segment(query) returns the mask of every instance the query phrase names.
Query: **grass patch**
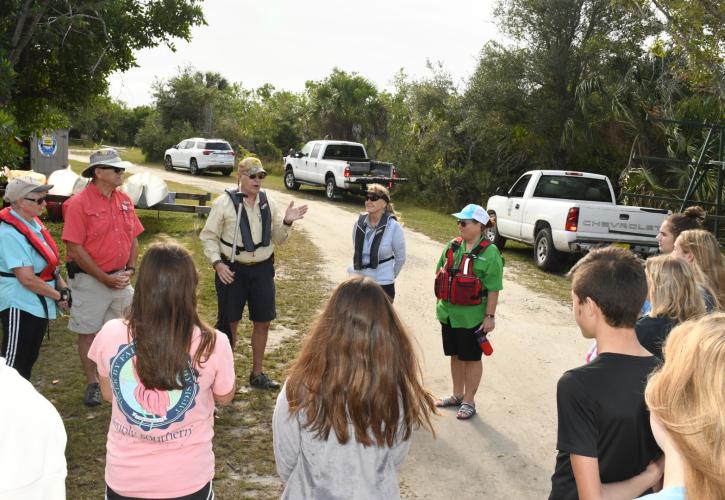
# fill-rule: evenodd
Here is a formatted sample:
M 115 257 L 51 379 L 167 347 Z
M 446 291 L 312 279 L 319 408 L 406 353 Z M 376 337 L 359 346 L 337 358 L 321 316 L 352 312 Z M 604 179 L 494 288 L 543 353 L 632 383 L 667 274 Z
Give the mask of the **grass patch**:
M 215 491 L 219 498 L 278 498 L 283 488 L 275 473 L 272 445 L 271 420 L 276 394 L 247 389 L 247 379 L 251 366 L 251 324 L 245 315 L 240 327 L 239 338 L 235 353 L 238 393 L 232 405 L 222 408 L 215 422 L 214 450 L 216 457 Z M 107 403 L 96 409 L 88 409 L 81 403 L 85 382 L 76 351 L 76 335 L 68 330 L 66 318 L 51 322 L 51 337 L 44 342 L 33 373 L 33 383 L 56 407 L 62 416 L 68 436 L 66 455 L 68 463 L 67 498 L 82 500 L 102 498 L 105 461 L 105 445 L 111 410 Z M 271 326 L 291 333 L 273 349 L 268 348 L 264 370 L 277 380 L 282 380 L 288 365 L 298 351 L 303 335 L 330 290 L 317 264 L 322 260 L 315 247 L 301 232 L 294 231 L 287 242 L 276 249 L 278 319 Z M 205 221 L 193 215 L 139 210 L 139 215 L 146 231 L 139 238 L 142 253 L 155 241 L 173 239 L 184 245 L 192 254 L 200 273 L 199 308 L 201 318 L 213 325 L 215 321 L 216 303 L 213 274 L 197 236 Z M 56 240 L 60 241 L 61 224 L 47 222 Z M 303 253 L 310 258 L 295 259 Z

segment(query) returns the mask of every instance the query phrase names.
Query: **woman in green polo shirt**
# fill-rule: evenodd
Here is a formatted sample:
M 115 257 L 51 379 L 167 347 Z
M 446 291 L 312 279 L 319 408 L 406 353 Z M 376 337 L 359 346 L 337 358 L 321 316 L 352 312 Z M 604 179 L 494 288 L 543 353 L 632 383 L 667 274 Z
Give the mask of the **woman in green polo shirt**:
M 436 294 L 438 298 L 436 312 L 442 327 L 443 354 L 450 356 L 453 393 L 436 401 L 438 407 L 458 406 L 457 418 L 463 420 L 471 418 L 476 412 L 475 397 L 482 375 L 482 351 L 477 341 L 475 331 L 481 328 L 484 333 L 489 333 L 495 329 L 495 313 L 502 284 L 503 270 L 503 259 L 497 247 L 485 239 L 485 229 L 493 224 L 485 210 L 480 205 L 470 204 L 452 216 L 456 217 L 460 236 L 447 244 L 436 266 L 437 278 Z M 449 249 L 453 260 L 449 265 Z

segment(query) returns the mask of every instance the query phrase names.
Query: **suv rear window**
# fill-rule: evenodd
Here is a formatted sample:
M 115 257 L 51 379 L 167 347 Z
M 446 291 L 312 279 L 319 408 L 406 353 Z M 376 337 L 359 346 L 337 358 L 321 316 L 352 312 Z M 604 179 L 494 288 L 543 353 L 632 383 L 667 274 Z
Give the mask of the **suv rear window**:
M 205 149 L 219 151 L 223 151 L 230 150 L 232 149 L 230 145 L 228 143 L 224 142 L 207 142 L 206 145 Z
M 361 146 L 340 144 L 332 144 L 327 146 L 323 159 L 350 159 L 367 160 L 364 150 Z
M 604 179 L 600 179 L 574 176 L 550 175 L 544 175 L 539 180 L 533 195 L 535 197 L 578 200 L 596 202 L 613 202 L 608 184 Z

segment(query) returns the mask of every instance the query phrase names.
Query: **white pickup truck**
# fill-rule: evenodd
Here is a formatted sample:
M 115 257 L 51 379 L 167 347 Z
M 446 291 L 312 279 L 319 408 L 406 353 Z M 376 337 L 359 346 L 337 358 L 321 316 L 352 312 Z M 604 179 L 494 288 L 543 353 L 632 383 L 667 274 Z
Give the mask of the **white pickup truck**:
M 316 140 L 308 142 L 300 151 L 290 150 L 289 154 L 283 158 L 284 166 L 284 186 L 290 190 L 298 190 L 301 184 L 325 187 L 325 194 L 328 199 L 335 199 L 340 191 L 364 191 L 367 184 L 378 183 L 389 186 L 393 183 L 407 181 L 397 177 L 396 168 L 390 163 L 377 161 L 369 159 L 364 146 L 359 143 L 344 141 Z
M 665 210 L 617 205 L 613 188 L 607 176 L 589 173 L 548 170 L 535 170 L 524 173 L 505 194 L 490 197 L 487 204 L 487 211 L 496 224 L 488 230 L 488 238 L 501 249 L 508 238 L 534 246 L 534 259 L 537 267 L 551 272 L 561 266 L 565 253 L 585 253 L 593 248 L 611 244 L 625 247 L 643 256 L 658 253 L 658 244 L 655 238 L 661 224 L 670 212 Z

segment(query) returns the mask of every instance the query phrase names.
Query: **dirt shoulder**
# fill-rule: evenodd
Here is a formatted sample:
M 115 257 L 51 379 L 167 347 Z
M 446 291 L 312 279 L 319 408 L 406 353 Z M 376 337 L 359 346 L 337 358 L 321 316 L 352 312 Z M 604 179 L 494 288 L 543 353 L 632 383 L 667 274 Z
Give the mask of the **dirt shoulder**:
M 434 420 L 436 439 L 424 432 L 415 432 L 410 454 L 402 470 L 403 495 L 412 498 L 444 498 L 453 495 L 459 498 L 497 498 L 536 499 L 548 496 L 556 451 L 556 382 L 564 371 L 580 364 L 590 343 L 581 338 L 568 307 L 517 284 L 507 269 L 496 318 L 497 328 L 490 338 L 495 350 L 493 356 L 484 359 L 484 374 L 477 398 L 478 415 L 470 421 L 457 421 L 453 411 L 443 411 Z M 443 356 L 432 288 L 433 269 L 442 249 L 440 244 L 420 233 L 406 229 L 407 261 L 396 284 L 396 309 L 416 337 L 420 351 L 426 386 L 438 396 L 451 391 L 448 359 Z M 310 210 L 304 220 L 295 224 L 295 228 L 306 233 L 323 254 L 323 271 L 333 285 L 345 279 L 352 254 L 351 231 L 355 218 L 350 212 L 322 201 L 306 200 Z M 140 171 L 147 170 L 166 179 L 218 193 L 228 186 L 229 178 L 193 177 L 187 174 L 135 167 Z M 281 204 L 287 204 L 295 198 L 287 192 L 274 191 L 273 196 Z M 87 161 L 85 156 L 70 155 L 72 159 Z M 455 235 L 455 226 L 451 223 L 451 236 Z

